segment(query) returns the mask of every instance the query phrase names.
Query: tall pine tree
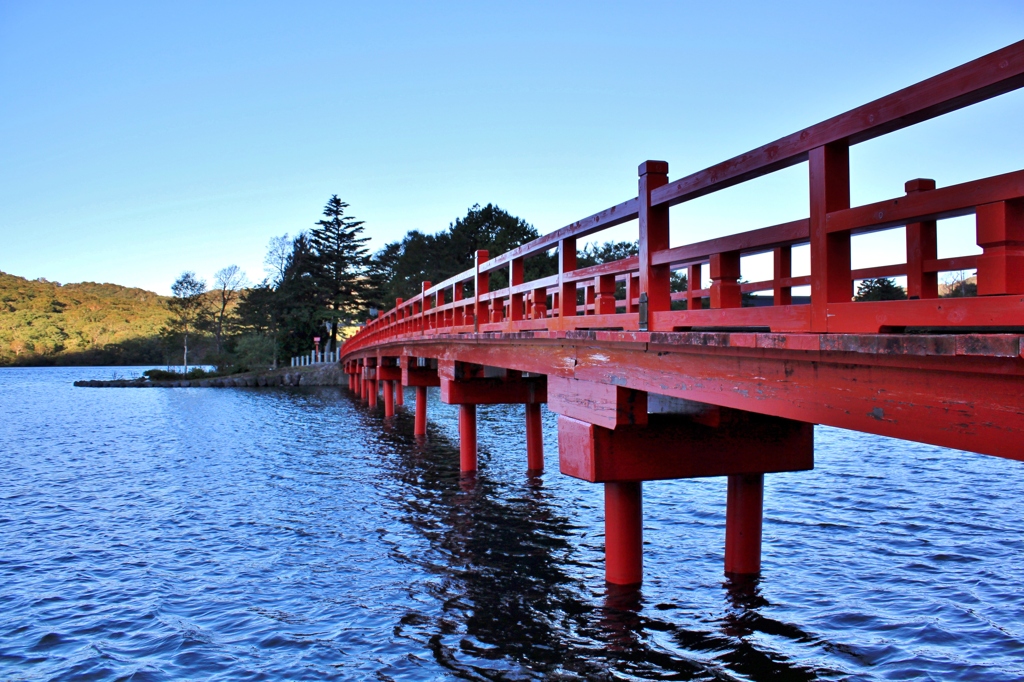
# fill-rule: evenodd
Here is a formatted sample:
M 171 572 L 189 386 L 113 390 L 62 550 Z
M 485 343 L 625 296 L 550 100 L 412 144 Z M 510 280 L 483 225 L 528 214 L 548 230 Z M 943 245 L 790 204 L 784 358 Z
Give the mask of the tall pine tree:
M 325 304 L 322 314 L 330 329 L 330 350 L 336 349 L 339 330 L 342 322 L 354 323 L 366 308 L 372 291 L 372 284 L 369 278 L 370 255 L 366 245 L 370 238 L 361 236 L 364 222 L 344 214 L 349 205 L 333 195 L 323 210 L 324 219 L 318 221 L 310 234 L 310 241 L 316 256 L 316 281 Z

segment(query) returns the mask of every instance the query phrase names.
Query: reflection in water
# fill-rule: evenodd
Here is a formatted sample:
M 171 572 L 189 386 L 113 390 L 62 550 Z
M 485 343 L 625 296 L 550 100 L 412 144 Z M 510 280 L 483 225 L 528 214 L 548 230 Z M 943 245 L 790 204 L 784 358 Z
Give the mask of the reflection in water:
M 649 630 L 670 634 L 686 648 L 713 653 L 754 631 L 732 626 L 754 621 L 755 608 L 765 601 L 757 594 L 755 581 L 727 586 L 733 608 L 726 614 L 722 629 L 728 640 L 709 632 L 686 632 L 675 625 L 643 615 L 644 601 L 642 589 L 607 584 L 596 602 L 582 579 L 566 571 L 577 564 L 571 537 L 579 530 L 545 489 L 543 477 L 523 472 L 521 481 L 490 478 L 486 467 L 473 474 L 459 474 L 458 444 L 436 428 L 412 447 L 398 425 L 387 425 L 385 431 L 399 455 L 395 478 L 410 489 L 405 498 L 405 522 L 422 531 L 448 560 L 442 569 L 458 578 L 440 582 L 434 594 L 445 605 L 444 616 L 435 623 L 414 613 L 406 614 L 402 624 L 433 629 L 428 637 L 438 663 L 459 673 L 502 677 L 505 666 L 481 668 L 479 658 L 493 663 L 512 661 L 521 666 L 514 678 L 525 672 L 579 676 L 583 679 L 611 679 L 621 675 L 671 675 L 673 679 L 701 679 L 719 677 L 722 663 L 742 674 L 766 675 L 774 679 L 810 679 L 781 656 L 770 658 L 748 655 L 708 664 L 682 659 L 650 646 Z M 515 415 L 515 407 L 502 407 L 501 411 Z M 515 418 L 508 420 L 514 433 Z M 422 499 L 437 501 L 424 506 Z
M 1019 609 L 1024 523 L 1019 464 L 819 427 L 816 470 L 766 477 L 763 576 L 759 581 L 722 580 L 725 481 L 712 479 L 645 484 L 645 582 L 641 589 L 608 588 L 603 581 L 603 498 L 601 488 L 557 474 L 554 419 L 545 414 L 546 474 L 527 477 L 522 406 L 496 406 L 479 409 L 480 470 L 474 478 L 459 477 L 456 410 L 441 404 L 432 389 L 428 437 L 412 437 L 412 399 L 389 420 L 339 389 L 122 391 L 71 388 L 74 378 L 109 378 L 110 369 L 0 370 L 0 444 L 6 466 L 0 493 L 0 679 L 380 679 L 601 680 L 1024 679 L 1024 618 Z

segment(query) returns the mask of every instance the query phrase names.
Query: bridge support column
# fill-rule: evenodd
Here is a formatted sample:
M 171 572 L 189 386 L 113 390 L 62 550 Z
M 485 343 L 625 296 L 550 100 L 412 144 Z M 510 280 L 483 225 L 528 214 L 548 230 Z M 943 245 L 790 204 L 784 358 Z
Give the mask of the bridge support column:
M 383 383 L 383 392 L 385 417 L 390 417 L 394 416 L 394 382 L 386 379 Z
M 541 412 L 541 405 L 537 403 L 525 403 L 525 420 L 527 451 L 527 471 L 533 473 L 543 472 L 544 466 L 543 438 Z
M 397 362 L 397 358 L 389 357 L 382 357 L 378 359 L 378 367 L 376 368 L 377 380 L 382 383 L 385 413 L 385 417 L 390 417 L 394 415 L 395 411 L 395 390 L 396 384 L 400 383 L 402 376 L 402 372 Z
M 375 377 L 368 380 L 369 399 L 368 402 L 369 407 L 376 407 L 378 395 L 378 382 Z
M 606 579 L 610 584 L 631 585 L 642 580 L 642 530 L 641 481 L 728 475 L 728 501 L 726 525 L 725 571 L 730 576 L 756 575 L 760 569 L 761 528 L 764 473 L 813 469 L 813 429 L 812 424 L 660 396 L 653 396 L 624 387 L 551 376 L 548 385 L 550 409 L 559 415 L 559 459 L 561 472 L 587 481 L 605 483 L 606 521 Z
M 420 359 L 405 356 L 400 359 L 401 382 L 400 391 L 407 386 L 416 387 L 416 397 L 414 431 L 414 435 L 421 436 L 426 435 L 427 409 L 427 386 L 438 386 L 440 382 L 436 369 L 426 365 L 420 365 Z
M 460 456 L 463 472 L 476 471 L 477 464 L 476 406 L 482 404 L 526 404 L 527 470 L 536 472 L 543 469 L 543 455 L 540 424 L 540 403 L 546 402 L 546 377 L 523 377 L 521 372 L 458 362 L 449 361 L 440 363 L 438 371 L 443 403 L 460 405 Z M 473 431 L 468 431 L 471 420 Z
M 395 403 L 398 407 L 404 405 L 404 388 L 400 381 L 394 383 L 395 395 Z
M 638 481 L 610 481 L 605 483 L 605 540 L 606 562 L 606 582 L 618 585 L 637 585 L 642 582 L 643 568 L 642 546 L 643 542 L 642 503 L 642 483 Z
M 460 470 L 462 474 L 471 474 L 477 472 L 477 423 L 476 404 L 459 404 L 460 457 Z
M 764 473 L 729 475 L 728 480 L 725 553 L 725 574 L 729 576 L 751 576 L 760 574 L 762 526 Z
M 415 417 L 414 426 L 414 435 L 418 436 L 422 436 L 426 435 L 427 410 L 427 386 L 416 386 L 416 393 Z

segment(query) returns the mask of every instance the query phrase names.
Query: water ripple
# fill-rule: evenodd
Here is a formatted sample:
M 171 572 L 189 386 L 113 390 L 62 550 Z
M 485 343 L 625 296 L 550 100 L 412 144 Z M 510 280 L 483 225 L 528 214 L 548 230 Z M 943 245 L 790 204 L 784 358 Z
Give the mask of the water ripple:
M 1018 483 L 1023 464 L 826 428 L 817 428 L 816 470 L 766 477 L 763 578 L 737 585 L 722 579 L 725 485 L 721 479 L 645 483 L 645 585 L 641 591 L 608 591 L 603 582 L 602 489 L 557 474 L 553 415 L 544 413 L 548 474 L 526 477 L 521 406 L 480 407 L 480 473 L 472 482 L 459 477 L 456 412 L 431 393 L 429 438 L 415 440 L 408 406 L 390 421 L 338 389 L 74 390 L 74 378 L 109 378 L 112 369 L 0 369 L 0 440 L 6 466 L 0 489 L 0 678 L 15 680 L 541 679 L 816 680 L 878 679 L 1017 680 L 1024 677 L 1024 625 L 1019 578 L 1024 557 L 1024 496 Z

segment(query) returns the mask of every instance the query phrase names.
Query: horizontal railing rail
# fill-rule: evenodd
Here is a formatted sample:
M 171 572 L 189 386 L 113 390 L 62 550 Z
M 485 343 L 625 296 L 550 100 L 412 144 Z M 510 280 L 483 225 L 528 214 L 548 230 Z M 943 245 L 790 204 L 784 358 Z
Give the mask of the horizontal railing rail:
M 395 338 L 466 333 L 598 329 L 642 331 L 719 328 L 821 333 L 875 333 L 910 327 L 969 329 L 1024 326 L 1024 197 L 1024 170 L 940 188 L 932 180 L 910 180 L 902 197 L 850 207 L 849 147 L 1024 86 L 1024 43 L 1020 42 L 709 168 L 670 182 L 667 163 L 652 160 L 641 165 L 638 195 L 492 258 L 486 251 L 476 252 L 474 267 L 436 284 L 423 283 L 420 293 L 371 320 L 345 344 L 345 354 Z M 810 216 L 786 223 L 671 248 L 668 208 L 802 162 L 808 162 Z M 587 267 L 577 267 L 577 244 L 588 237 L 635 220 L 640 255 Z M 902 263 L 852 269 L 851 239 L 864 233 L 904 228 L 908 258 Z M 983 253 L 937 258 L 936 221 L 974 215 L 976 240 Z M 906 276 L 909 301 L 853 302 L 853 287 L 856 280 Z M 978 296 L 958 299 L 956 306 L 941 305 L 937 274 L 977 269 Z M 772 253 L 773 278 L 742 281 L 742 258 Z M 525 279 L 527 259 L 554 252 L 559 273 L 532 280 Z M 810 273 L 793 275 L 793 247 L 809 247 Z M 491 273 L 506 272 L 508 285 L 491 290 Z M 673 291 L 672 272 L 686 273 L 686 289 Z M 772 304 L 751 307 L 743 294 L 772 292 L 755 300 Z M 794 302 L 793 288 L 806 287 L 810 294 Z

